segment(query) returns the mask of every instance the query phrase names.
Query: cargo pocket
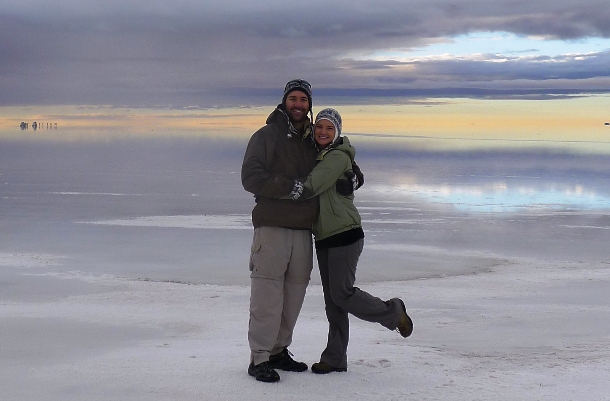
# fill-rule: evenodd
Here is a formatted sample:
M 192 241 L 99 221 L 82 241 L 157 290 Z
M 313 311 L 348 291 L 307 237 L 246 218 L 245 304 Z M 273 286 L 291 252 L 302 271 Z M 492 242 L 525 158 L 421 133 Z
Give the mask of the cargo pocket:
M 252 273 L 255 269 L 255 267 L 259 258 L 259 254 L 261 247 L 261 242 L 260 238 L 259 231 L 258 229 L 255 229 L 251 248 L 251 252 L 249 264 L 249 269 Z

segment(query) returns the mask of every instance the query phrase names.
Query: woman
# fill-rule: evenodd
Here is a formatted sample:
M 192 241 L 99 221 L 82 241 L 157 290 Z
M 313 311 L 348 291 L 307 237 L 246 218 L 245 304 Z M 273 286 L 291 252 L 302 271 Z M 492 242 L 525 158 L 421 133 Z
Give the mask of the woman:
M 353 202 L 354 195 L 344 196 L 337 193 L 334 183 L 347 171 L 351 171 L 356 149 L 350 145 L 348 138 L 341 136 L 342 121 L 340 114 L 336 110 L 328 108 L 318 112 L 315 122 L 314 138 L 319 150 L 317 165 L 303 183 L 297 182 L 291 194 L 292 199 L 319 196 L 320 212 L 313 228 L 317 258 L 323 287 L 327 318 L 329 322 L 329 329 L 327 346 L 321 355 L 320 362 L 313 364 L 311 368 L 314 373 L 322 374 L 347 371 L 347 349 L 349 338 L 349 326 L 348 313 L 366 321 L 379 323 L 390 330 L 397 330 L 405 338 L 411 335 L 414 326 L 407 313 L 403 301 L 398 298 L 383 301 L 354 286 L 357 262 L 362 251 L 364 242 L 364 233 L 361 226 L 361 218 Z

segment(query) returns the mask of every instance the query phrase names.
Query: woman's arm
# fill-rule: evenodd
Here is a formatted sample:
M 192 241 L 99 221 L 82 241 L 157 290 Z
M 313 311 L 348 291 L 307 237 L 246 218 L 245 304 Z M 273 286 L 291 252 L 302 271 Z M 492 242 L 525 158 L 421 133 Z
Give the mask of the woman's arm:
M 312 198 L 335 186 L 338 179 L 341 178 L 346 171 L 352 171 L 352 162 L 350 157 L 346 153 L 336 150 L 325 154 L 323 159 L 318 163 L 307 177 L 299 180 L 295 180 L 289 194 L 281 197 L 281 199 L 292 199 L 292 200 Z
M 351 170 L 351 159 L 347 154 L 339 150 L 331 150 L 324 157 L 315 167 L 303 183 L 304 188 L 303 195 L 307 198 L 314 197 L 324 192 L 330 188 L 335 186 L 336 182 L 346 171 Z

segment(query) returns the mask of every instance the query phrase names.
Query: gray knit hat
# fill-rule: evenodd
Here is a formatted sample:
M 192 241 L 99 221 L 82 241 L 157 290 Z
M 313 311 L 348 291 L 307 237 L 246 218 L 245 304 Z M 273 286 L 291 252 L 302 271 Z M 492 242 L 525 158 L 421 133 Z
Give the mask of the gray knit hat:
M 334 109 L 330 108 L 325 108 L 318 113 L 315 120 L 316 125 L 320 120 L 328 120 L 334 125 L 335 129 L 335 136 L 333 142 L 334 143 L 341 134 L 342 128 L 342 120 L 339 112 Z
M 307 95 L 309 103 L 309 111 L 313 110 L 312 109 L 312 92 L 311 85 L 307 81 L 299 79 L 295 79 L 288 82 L 285 87 L 282 102 L 282 104 L 285 108 L 285 103 L 287 98 L 290 93 L 296 90 L 301 91 Z

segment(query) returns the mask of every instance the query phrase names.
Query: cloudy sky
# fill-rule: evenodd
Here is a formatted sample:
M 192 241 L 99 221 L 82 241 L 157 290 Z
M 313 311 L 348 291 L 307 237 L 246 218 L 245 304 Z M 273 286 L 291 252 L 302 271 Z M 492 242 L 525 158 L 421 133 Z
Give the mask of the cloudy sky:
M 312 0 L 307 2 L 231 0 L 5 0 L 0 3 L 0 106 L 64 104 L 98 104 L 137 107 L 196 107 L 262 105 L 277 100 L 278 92 L 287 80 L 297 77 L 308 79 L 314 86 L 314 96 L 321 99 L 336 98 L 351 103 L 439 97 L 492 98 L 555 98 L 564 96 L 606 94 L 610 91 L 610 8 L 605 0 L 519 0 L 503 1 L 481 0 Z

